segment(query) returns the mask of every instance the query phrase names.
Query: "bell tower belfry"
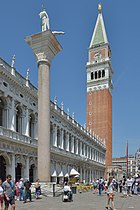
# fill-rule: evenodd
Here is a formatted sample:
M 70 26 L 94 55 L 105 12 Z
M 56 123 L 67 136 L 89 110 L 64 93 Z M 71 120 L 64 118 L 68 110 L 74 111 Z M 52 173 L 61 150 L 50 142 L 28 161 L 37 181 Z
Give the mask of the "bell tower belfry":
M 111 62 L 111 53 L 110 46 L 108 41 L 104 23 L 102 12 L 102 6 L 100 3 L 98 6 L 98 15 L 96 23 L 88 51 L 89 51 L 89 57 L 88 61 L 86 65 L 87 79 L 87 96 L 86 119 L 86 125 L 87 129 L 91 131 L 100 137 L 106 144 L 106 170 L 109 165 L 112 165 L 112 89 L 113 87 L 112 82 L 112 78 L 113 72 Z

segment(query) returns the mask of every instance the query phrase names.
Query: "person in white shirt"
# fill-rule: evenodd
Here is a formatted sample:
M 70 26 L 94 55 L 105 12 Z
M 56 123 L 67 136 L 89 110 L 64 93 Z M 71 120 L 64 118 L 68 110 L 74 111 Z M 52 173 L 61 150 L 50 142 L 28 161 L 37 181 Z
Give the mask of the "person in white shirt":
M 67 194 L 69 198 L 69 200 L 73 201 L 72 200 L 72 192 L 70 186 L 68 186 L 67 182 L 65 182 L 64 189 L 63 188 L 64 194 Z
M 68 184 L 66 182 L 63 190 L 65 191 L 63 192 L 71 192 L 70 186 L 66 185 Z
M 131 195 L 132 189 L 133 179 L 129 177 L 128 178 L 126 182 L 128 195 Z

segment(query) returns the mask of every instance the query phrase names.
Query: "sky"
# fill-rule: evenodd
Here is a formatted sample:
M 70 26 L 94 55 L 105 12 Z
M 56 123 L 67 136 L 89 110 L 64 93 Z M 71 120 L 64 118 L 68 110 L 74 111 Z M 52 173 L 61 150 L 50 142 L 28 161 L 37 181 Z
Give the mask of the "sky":
M 41 21 L 38 15 L 42 8 L 42 4 L 46 8 L 50 21 L 51 30 L 61 30 L 65 32 L 65 35 L 59 36 L 58 39 L 63 49 L 54 59 L 51 64 L 51 74 L 50 78 L 51 82 L 51 101 L 57 96 L 58 106 L 63 100 L 65 112 L 70 108 L 70 116 L 74 112 L 76 121 L 83 125 L 86 123 L 86 63 L 88 60 L 88 49 L 98 13 L 97 5 L 100 2 L 96 0 L 73 0 L 69 1 L 63 0 L 26 0 L 22 1 L 16 0 L 1 0 L 0 13 L 0 56 L 6 61 L 11 64 L 11 58 L 14 53 L 16 56 L 15 67 L 20 74 L 26 77 L 26 71 L 29 66 L 30 70 L 30 80 L 37 88 L 37 66 L 35 58 L 31 49 L 24 41 L 25 37 L 41 31 Z M 112 64 L 114 72 L 113 79 L 114 88 L 112 97 L 113 109 L 113 157 L 125 156 L 126 150 L 126 143 L 128 140 L 129 154 L 134 154 L 140 146 L 140 73 L 140 26 L 139 22 L 140 18 L 140 11 L 139 13 L 140 4 L 140 0 L 118 0 L 114 1 L 108 0 L 101 0 L 105 25 L 108 38 L 112 53 Z

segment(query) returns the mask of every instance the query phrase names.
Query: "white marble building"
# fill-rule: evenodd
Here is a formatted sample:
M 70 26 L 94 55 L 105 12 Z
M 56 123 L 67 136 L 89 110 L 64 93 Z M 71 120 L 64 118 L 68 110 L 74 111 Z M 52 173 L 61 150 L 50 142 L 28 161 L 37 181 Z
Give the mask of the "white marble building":
M 37 151 L 38 135 L 37 131 L 38 125 L 38 105 L 37 88 L 32 85 L 29 80 L 28 73 L 26 79 L 18 73 L 14 67 L 14 56 L 12 60 L 12 65 L 10 65 L 1 58 L 0 59 L 0 177 L 5 178 L 6 174 L 11 174 L 13 178 L 17 180 L 21 177 L 29 177 L 32 182 L 37 178 Z M 80 174 L 80 181 L 90 182 L 93 178 L 97 178 L 104 175 L 105 167 L 105 154 L 106 150 L 104 142 L 96 137 L 96 135 L 92 135 L 89 131 L 85 130 L 82 126 L 75 121 L 74 116 L 70 117 L 69 114 L 64 112 L 63 102 L 60 109 L 57 105 L 56 99 L 54 102 L 50 102 L 51 114 L 50 120 L 51 124 L 50 128 L 51 134 L 51 164 L 50 175 L 52 181 L 61 182 L 63 181 L 64 177 L 70 174 L 71 169 L 76 169 Z M 47 158 L 47 154 L 43 155 Z

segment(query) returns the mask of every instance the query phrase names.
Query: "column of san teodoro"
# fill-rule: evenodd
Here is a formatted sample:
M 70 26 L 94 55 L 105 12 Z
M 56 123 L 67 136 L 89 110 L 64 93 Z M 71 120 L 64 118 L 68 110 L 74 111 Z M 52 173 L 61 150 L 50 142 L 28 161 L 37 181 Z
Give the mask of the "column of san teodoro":
M 112 71 L 110 59 L 110 49 L 106 34 L 101 11 L 99 10 L 97 21 L 89 50 L 90 58 L 87 64 L 87 118 L 86 127 L 84 127 L 77 122 L 74 115 L 70 116 L 69 111 L 65 112 L 65 108 L 62 102 L 60 106 L 58 106 L 56 98 L 51 102 L 49 98 L 49 86 L 39 86 L 38 89 L 33 85 L 29 79 L 29 69 L 27 69 L 27 75 L 25 79 L 15 68 L 16 59 L 13 55 L 11 65 L 0 57 L 0 169 L 0 176 L 4 179 L 9 172 L 14 179 L 29 177 L 31 181 L 35 181 L 38 177 L 43 181 L 54 181 L 58 183 L 63 182 L 64 178 L 70 175 L 73 168 L 80 174 L 80 181 L 90 182 L 94 179 L 104 175 L 105 171 L 105 162 L 107 156 L 107 163 L 110 164 L 112 152 L 112 126 L 111 89 L 112 91 L 111 81 Z M 57 32 L 53 33 L 49 27 L 49 23 L 46 22 L 47 28 L 42 22 L 42 32 L 26 38 L 26 41 L 34 51 L 37 59 L 39 76 L 46 75 L 46 80 L 42 81 L 48 84 L 49 72 L 51 69 L 51 61 L 56 54 L 62 49 L 57 40 Z M 43 88 L 47 88 L 47 95 L 42 95 L 42 92 L 39 93 L 40 101 L 40 105 L 38 102 L 38 91 L 44 91 Z M 44 115 L 40 111 L 43 102 L 46 96 L 47 100 L 43 109 Z M 47 43 L 43 49 L 41 45 L 42 39 Z M 42 176 L 42 170 L 46 171 L 47 176 Z M 46 167 L 41 170 L 41 163 Z M 48 45 L 52 52 L 48 52 Z M 42 14 L 47 14 L 44 9 Z M 41 173 L 38 172 L 38 166 Z M 45 118 L 44 116 L 50 116 Z M 42 155 L 40 150 L 42 150 Z

